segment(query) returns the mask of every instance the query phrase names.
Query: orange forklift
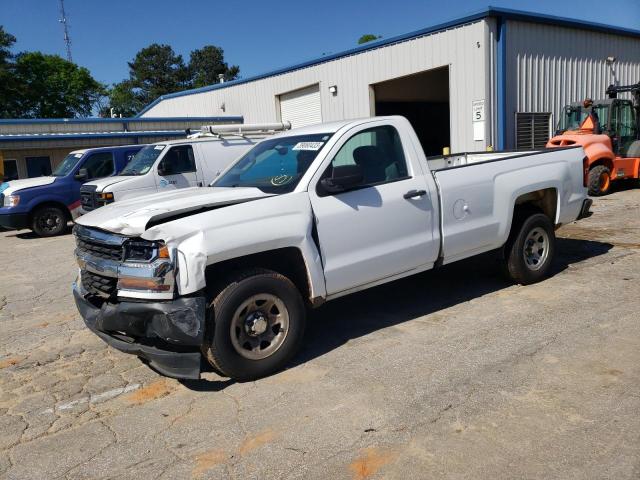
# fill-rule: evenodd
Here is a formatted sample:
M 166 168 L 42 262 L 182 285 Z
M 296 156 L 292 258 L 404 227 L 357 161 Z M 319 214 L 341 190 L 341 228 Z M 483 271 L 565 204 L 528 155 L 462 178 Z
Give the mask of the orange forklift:
M 581 145 L 585 151 L 585 178 L 591 196 L 606 195 L 610 190 L 612 181 L 623 179 L 640 179 L 640 82 L 632 85 L 622 86 L 611 85 L 606 89 L 607 99 L 593 101 L 588 99 L 581 103 L 570 104 L 564 107 L 555 136 L 545 145 L 549 148 L 574 145 Z M 631 92 L 633 100 L 618 99 L 618 93 Z

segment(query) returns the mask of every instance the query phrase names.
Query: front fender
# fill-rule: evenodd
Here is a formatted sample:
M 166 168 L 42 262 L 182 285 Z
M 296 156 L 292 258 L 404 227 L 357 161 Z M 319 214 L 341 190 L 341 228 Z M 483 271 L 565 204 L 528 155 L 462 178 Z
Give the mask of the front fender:
M 604 160 L 608 162 L 608 166 L 612 169 L 615 156 L 611 150 L 605 145 L 601 143 L 593 143 L 584 147 L 584 148 L 588 161 L 588 167 L 590 168 L 595 163 Z
M 293 247 L 301 251 L 309 281 L 311 298 L 325 298 L 326 291 L 320 255 L 313 239 L 313 215 L 307 192 L 301 192 L 270 197 L 229 206 L 193 215 L 155 226 L 145 232 L 142 237 L 149 240 L 164 240 L 177 256 L 178 274 L 177 284 L 179 293 L 183 295 L 195 292 L 206 286 L 205 273 L 207 266 L 224 261 L 282 248 Z

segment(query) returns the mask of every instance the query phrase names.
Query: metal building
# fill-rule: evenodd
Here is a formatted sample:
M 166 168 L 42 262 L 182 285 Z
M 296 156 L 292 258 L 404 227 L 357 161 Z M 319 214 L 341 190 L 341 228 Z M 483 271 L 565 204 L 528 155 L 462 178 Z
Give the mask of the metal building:
M 253 77 L 162 96 L 140 112 L 141 117 L 169 116 L 242 115 L 247 123 L 290 120 L 294 127 L 318 122 L 375 115 L 400 114 L 409 117 L 424 144 L 430 145 L 428 154 L 439 153 L 443 147 L 450 146 L 452 151 L 481 150 L 490 145 L 499 148 L 527 148 L 543 146 L 550 135 L 563 105 L 589 97 L 604 98 L 606 86 L 612 83 L 628 84 L 640 81 L 640 31 L 569 19 L 490 7 L 475 14 L 396 37 L 366 44 L 359 47 Z
M 242 117 L 234 116 L 211 116 L 201 117 L 191 116 L 187 118 L 127 118 L 53 119 L 0 119 L 0 174 L 0 181 L 47 175 L 58 165 L 70 151 L 84 148 L 147 143 L 152 143 L 169 139 L 184 137 L 186 128 L 198 129 L 204 124 L 233 123 L 242 123 Z

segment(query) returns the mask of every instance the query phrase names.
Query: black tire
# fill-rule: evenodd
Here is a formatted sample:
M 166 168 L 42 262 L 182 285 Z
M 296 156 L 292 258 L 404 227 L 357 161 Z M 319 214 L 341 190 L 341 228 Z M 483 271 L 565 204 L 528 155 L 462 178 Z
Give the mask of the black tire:
M 611 186 L 610 173 L 611 173 L 609 168 L 603 165 L 598 165 L 589 170 L 588 181 L 588 193 L 592 196 L 599 196 L 606 195 L 610 190 Z
M 283 368 L 298 350 L 303 340 L 306 320 L 306 308 L 299 290 L 287 277 L 273 271 L 262 269 L 255 269 L 240 272 L 229 278 L 225 286 L 215 297 L 210 305 L 209 320 L 207 327 L 206 343 L 203 347 L 203 353 L 214 369 L 224 375 L 240 381 L 254 380 L 271 374 Z M 240 327 L 237 318 L 262 313 L 258 310 L 249 310 L 245 313 L 238 314 L 243 304 L 253 297 L 265 295 L 279 299 L 286 310 L 288 325 L 283 339 L 275 351 L 264 358 L 254 359 L 244 357 L 252 352 L 248 350 L 240 353 L 243 349 L 239 344 Z M 232 325 L 235 325 L 236 347 L 232 338 Z M 249 328 L 243 321 L 242 325 L 245 329 Z M 283 331 L 279 326 L 278 331 Z
M 555 236 L 554 227 L 548 216 L 538 213 L 526 216 L 516 217 L 513 224 L 511 234 L 504 248 L 503 270 L 508 278 L 517 283 L 524 285 L 532 284 L 547 278 L 555 253 Z M 535 248 L 543 244 L 546 250 L 542 254 L 539 248 Z M 542 257 L 535 263 L 536 253 Z M 536 234 L 539 233 L 538 238 L 532 239 Z M 541 243 L 536 243 L 540 239 L 544 239 Z
M 66 230 L 68 219 L 68 214 L 61 208 L 53 206 L 45 206 L 37 209 L 32 216 L 31 228 L 36 234 L 42 237 L 49 237 L 62 234 Z

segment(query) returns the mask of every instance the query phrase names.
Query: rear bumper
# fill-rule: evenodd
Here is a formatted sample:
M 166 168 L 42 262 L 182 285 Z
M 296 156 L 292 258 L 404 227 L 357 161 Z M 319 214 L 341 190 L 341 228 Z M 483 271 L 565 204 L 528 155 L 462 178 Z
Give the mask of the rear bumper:
M 0 214 L 0 226 L 9 229 L 15 229 L 17 230 L 22 229 L 29 228 L 29 213 L 11 213 L 9 214 Z
M 200 378 L 202 356 L 200 348 L 204 340 L 204 330 L 206 302 L 204 297 L 187 297 L 165 302 L 139 302 L 101 303 L 92 303 L 77 284 L 73 285 L 73 293 L 77 307 L 87 327 L 113 348 L 139 357 L 152 368 L 162 374 L 173 378 L 194 379 Z
M 587 198 L 583 201 L 581 209 L 579 214 L 576 220 L 584 219 L 585 218 L 589 217 L 593 214 L 590 210 L 591 207 L 593 203 L 592 199 Z

